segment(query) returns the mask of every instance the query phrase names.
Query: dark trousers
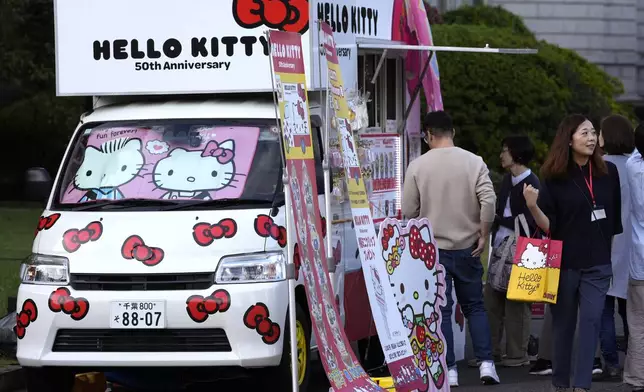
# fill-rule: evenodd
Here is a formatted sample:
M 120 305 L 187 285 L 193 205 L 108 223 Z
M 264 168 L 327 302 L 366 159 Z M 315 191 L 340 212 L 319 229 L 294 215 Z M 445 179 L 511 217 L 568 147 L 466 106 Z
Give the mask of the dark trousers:
M 579 327 L 578 340 L 574 373 L 573 387 L 590 389 L 592 380 L 592 369 L 600 330 L 601 318 L 612 273 L 611 264 L 576 270 L 561 270 L 560 277 L 557 304 L 551 305 L 553 341 L 553 369 L 552 384 L 556 387 L 569 388 L 571 379 L 573 343 L 577 321 L 577 316 L 579 312 Z
M 622 320 L 624 327 L 624 334 L 627 340 L 628 338 L 628 329 L 626 311 L 626 299 L 606 295 L 604 310 L 602 314 L 600 334 L 600 341 L 602 354 L 607 366 L 614 367 L 619 367 L 619 356 L 617 348 L 615 321 L 615 305 L 616 299 L 618 304 L 618 312 Z
M 493 355 L 497 358 L 501 358 L 505 351 L 508 359 L 523 359 L 527 357 L 527 351 L 530 334 L 530 325 L 532 316 L 530 303 L 513 301 L 506 299 L 507 293 L 495 290 L 488 284 L 485 285 L 484 298 L 491 331 L 491 335 L 493 350 Z M 501 347 L 501 342 L 505 331 L 506 342 L 505 350 Z
M 441 328 L 446 341 L 447 349 L 446 361 L 449 369 L 456 367 L 452 326 L 452 310 L 454 303 L 452 296 L 452 284 L 455 290 L 456 296 L 465 317 L 468 321 L 469 329 L 476 358 L 481 361 L 493 361 L 489 326 L 483 299 L 483 286 L 482 282 L 483 270 L 480 257 L 471 257 L 472 248 L 463 250 L 439 250 L 439 260 L 445 269 L 445 276 L 447 303 L 446 307 L 441 307 L 442 317 L 442 323 Z

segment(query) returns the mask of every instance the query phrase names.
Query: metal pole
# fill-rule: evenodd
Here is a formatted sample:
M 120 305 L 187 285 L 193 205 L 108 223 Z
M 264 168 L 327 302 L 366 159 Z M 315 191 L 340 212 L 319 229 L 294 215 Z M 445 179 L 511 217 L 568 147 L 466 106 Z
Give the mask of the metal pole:
M 295 267 L 290 249 L 293 237 L 293 228 L 291 223 L 292 215 L 289 187 L 289 179 L 286 166 L 285 152 L 283 137 L 283 131 L 280 131 L 280 142 L 282 149 L 281 157 L 283 169 L 282 182 L 285 201 L 285 212 L 286 216 L 285 225 L 287 236 L 286 257 L 286 277 L 288 284 L 288 300 L 289 306 L 288 310 L 289 320 L 289 329 L 291 362 L 292 384 L 292 392 L 299 392 L 298 373 L 297 328 L 295 290 L 296 286 L 295 273 Z M 281 129 L 279 118 L 277 97 L 275 87 L 273 64 L 271 55 L 269 60 L 275 112 L 278 129 Z M 269 54 L 271 49 L 270 34 L 266 31 L 266 35 L 269 49 Z
M 489 53 L 512 54 L 534 54 L 538 53 L 538 49 L 522 48 L 491 48 L 488 44 L 484 47 L 460 47 L 438 46 L 407 45 L 403 44 L 379 44 L 361 43 L 357 45 L 360 49 L 373 49 L 382 50 L 386 49 L 403 51 L 406 50 L 422 51 L 443 52 L 456 52 L 479 53 Z M 344 48 L 353 47 L 353 45 L 337 45 L 336 48 Z
M 327 65 L 327 74 L 326 87 L 324 97 L 325 116 L 324 121 L 323 144 L 323 160 L 322 165 L 324 177 L 324 186 L 326 225 L 326 245 L 327 267 L 332 290 L 334 295 L 338 292 L 336 288 L 335 274 L 336 268 L 335 261 L 332 255 L 332 244 L 331 235 L 332 225 L 331 202 L 331 194 L 330 189 L 331 185 L 330 170 L 330 162 L 329 158 L 330 154 L 330 113 L 329 106 L 330 82 Z M 319 78 L 321 83 L 322 68 L 322 64 L 326 64 L 326 50 L 321 39 L 321 21 L 318 22 L 319 64 Z
M 411 111 L 413 105 L 420 91 L 422 85 L 422 81 L 428 69 L 432 59 L 434 52 L 431 51 L 418 79 L 418 82 L 410 98 L 410 102 L 408 103 L 400 126 L 398 130 L 398 134 L 403 133 L 406 126 L 406 122 Z

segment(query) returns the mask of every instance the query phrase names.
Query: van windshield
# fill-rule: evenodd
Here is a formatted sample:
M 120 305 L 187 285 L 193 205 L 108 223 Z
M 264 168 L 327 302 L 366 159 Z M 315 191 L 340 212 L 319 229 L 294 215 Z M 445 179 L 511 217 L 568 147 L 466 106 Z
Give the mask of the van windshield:
M 72 148 L 72 152 L 62 173 L 55 204 L 58 208 L 81 209 L 121 207 L 130 209 L 169 206 L 212 205 L 215 209 L 217 204 L 240 205 L 266 204 L 272 202 L 280 183 L 281 165 L 279 135 L 274 125 L 200 120 L 159 120 L 122 123 L 110 122 L 86 126 Z

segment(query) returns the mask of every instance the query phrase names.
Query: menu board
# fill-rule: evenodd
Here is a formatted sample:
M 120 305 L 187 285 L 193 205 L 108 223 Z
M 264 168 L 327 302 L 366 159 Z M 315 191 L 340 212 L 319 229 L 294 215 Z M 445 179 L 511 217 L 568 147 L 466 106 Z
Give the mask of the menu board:
M 401 219 L 402 159 L 402 147 L 401 138 L 398 134 L 384 133 L 377 134 L 363 134 L 359 136 L 358 149 L 358 154 L 361 165 L 363 176 L 369 197 L 370 207 L 373 217 L 374 223 L 378 224 L 387 218 Z

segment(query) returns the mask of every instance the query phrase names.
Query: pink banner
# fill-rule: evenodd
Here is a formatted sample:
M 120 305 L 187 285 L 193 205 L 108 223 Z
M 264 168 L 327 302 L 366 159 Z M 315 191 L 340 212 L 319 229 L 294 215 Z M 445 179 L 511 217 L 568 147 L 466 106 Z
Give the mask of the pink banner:
M 434 45 L 430 26 L 423 0 L 394 0 L 394 15 L 392 27 L 392 40 L 404 42 L 409 45 L 430 46 Z M 440 79 L 436 53 L 431 58 L 430 65 L 422 81 L 422 86 L 425 94 L 427 105 L 427 111 L 434 111 L 443 110 L 443 105 L 440 84 Z M 425 50 L 421 51 L 409 50 L 407 54 L 405 64 L 407 72 L 415 76 L 407 81 L 408 90 L 411 94 L 419 83 L 419 76 L 431 52 Z
M 270 30 L 271 55 L 274 69 L 286 159 L 286 169 L 288 174 L 294 224 L 297 235 L 296 256 L 300 261 L 312 324 L 312 330 L 317 340 L 320 357 L 328 378 L 334 391 L 352 392 L 359 391 L 384 391 L 372 381 L 356 359 L 344 331 L 328 274 L 325 249 L 323 244 L 324 234 L 321 219 L 315 168 L 314 152 L 312 141 L 303 57 L 300 34 Z

